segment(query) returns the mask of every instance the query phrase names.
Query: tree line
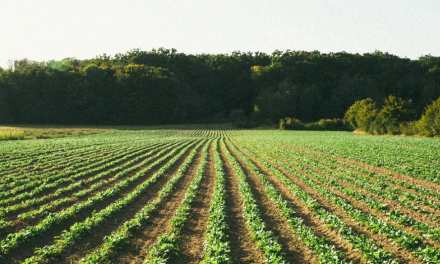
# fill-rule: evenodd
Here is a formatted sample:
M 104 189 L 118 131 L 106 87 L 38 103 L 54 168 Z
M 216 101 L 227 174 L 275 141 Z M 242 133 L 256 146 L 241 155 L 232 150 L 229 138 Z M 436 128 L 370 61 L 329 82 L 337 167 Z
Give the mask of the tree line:
M 102 124 L 141 125 L 160 124 L 234 122 L 240 126 L 273 125 L 286 116 L 293 116 L 305 122 L 343 117 L 347 109 L 356 101 L 369 98 L 381 106 L 389 94 L 404 99 L 410 109 L 408 119 L 419 119 L 427 105 L 440 96 L 440 57 L 424 56 L 414 60 L 380 52 L 364 54 L 307 52 L 301 51 L 276 51 L 270 54 L 258 52 L 249 53 L 237 52 L 229 54 L 184 54 L 172 49 L 161 48 L 149 51 L 135 50 L 112 56 L 102 55 L 92 59 L 81 60 L 73 58 L 40 62 L 25 60 L 16 61 L 10 69 L 0 69 L 0 123 L 77 124 Z

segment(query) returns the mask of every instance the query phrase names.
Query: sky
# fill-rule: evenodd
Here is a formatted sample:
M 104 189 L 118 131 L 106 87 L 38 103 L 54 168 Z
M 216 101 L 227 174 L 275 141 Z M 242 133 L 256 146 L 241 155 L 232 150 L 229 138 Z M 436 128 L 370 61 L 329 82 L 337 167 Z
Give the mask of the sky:
M 275 50 L 299 50 L 329 52 L 346 51 L 356 53 L 374 52 L 378 50 L 413 59 L 429 54 L 440 57 L 440 0 L 288 0 L 80 0 L 0 0 L 0 66 L 6 67 L 8 60 L 27 58 L 33 60 L 49 60 L 69 57 L 84 58 L 91 58 L 104 53 L 112 55 L 136 48 L 147 50 L 160 47 L 175 48 L 181 52 L 197 54 L 202 53 L 228 53 L 234 51 L 260 51 L 270 53 Z

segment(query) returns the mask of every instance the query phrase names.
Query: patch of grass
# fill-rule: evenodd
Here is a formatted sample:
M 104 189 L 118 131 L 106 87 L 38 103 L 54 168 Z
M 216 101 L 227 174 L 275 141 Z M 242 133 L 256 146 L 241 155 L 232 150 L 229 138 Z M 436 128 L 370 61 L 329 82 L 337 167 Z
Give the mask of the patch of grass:
M 19 126 L 17 127 L 0 127 L 0 140 L 11 140 L 34 139 L 45 139 L 56 138 L 94 134 L 101 133 L 110 129 L 106 128 L 100 128 L 78 127 L 57 127 L 35 126 Z
M 0 140 L 20 140 L 25 138 L 25 133 L 23 130 L 14 128 L 0 128 Z

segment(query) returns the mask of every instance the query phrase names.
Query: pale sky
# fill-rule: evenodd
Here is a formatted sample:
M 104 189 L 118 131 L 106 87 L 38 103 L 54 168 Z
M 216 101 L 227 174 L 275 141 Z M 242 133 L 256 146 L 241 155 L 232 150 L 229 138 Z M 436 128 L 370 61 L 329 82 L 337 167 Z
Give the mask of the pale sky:
M 422 55 L 430 54 L 440 57 L 440 0 L 434 0 L 238 0 L 66 0 L 0 0 L 0 65 L 4 67 L 9 59 L 29 58 L 35 60 L 61 59 L 66 57 L 89 58 L 105 53 L 112 55 L 135 48 L 146 50 L 160 47 L 173 48 L 186 53 L 228 53 L 234 51 L 261 51 L 270 53 L 276 49 L 283 50 L 287 49 L 328 52 L 346 51 L 363 53 L 378 50 L 389 52 L 403 57 L 416 58 Z

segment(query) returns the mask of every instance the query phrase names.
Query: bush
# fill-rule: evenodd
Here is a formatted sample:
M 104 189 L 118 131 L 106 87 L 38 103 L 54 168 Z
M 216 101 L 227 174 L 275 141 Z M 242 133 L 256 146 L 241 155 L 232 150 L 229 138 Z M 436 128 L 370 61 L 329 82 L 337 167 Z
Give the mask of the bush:
M 388 96 L 385 100 L 384 105 L 371 124 L 368 132 L 371 132 L 377 134 L 397 134 L 401 133 L 400 128 L 402 123 L 409 120 L 411 116 L 410 106 L 409 102 L 401 98 L 393 96 Z
M 344 118 L 345 122 L 354 129 L 358 129 L 369 132 L 370 131 L 371 125 L 376 118 L 378 111 L 376 104 L 371 98 L 367 98 L 362 100 L 356 101 L 346 112 Z
M 288 117 L 280 119 L 279 124 L 279 129 L 294 130 L 304 130 L 305 128 L 305 127 L 304 123 L 300 120 L 296 118 L 292 117 Z
M 428 136 L 439 136 L 440 134 L 440 96 L 438 99 L 433 102 L 433 103 L 426 107 L 425 111 L 422 116 L 420 120 L 418 121 L 417 126 L 421 135 Z
M 350 128 L 347 124 L 343 119 L 334 118 L 332 119 L 321 119 L 317 122 L 309 123 L 305 125 L 306 129 L 311 130 L 322 130 L 337 131 L 341 131 L 350 130 Z
M 399 129 L 402 134 L 410 136 L 411 135 L 415 135 L 419 134 L 419 130 L 418 123 L 415 121 L 411 121 L 409 122 L 404 122 L 400 124 L 400 129 Z

